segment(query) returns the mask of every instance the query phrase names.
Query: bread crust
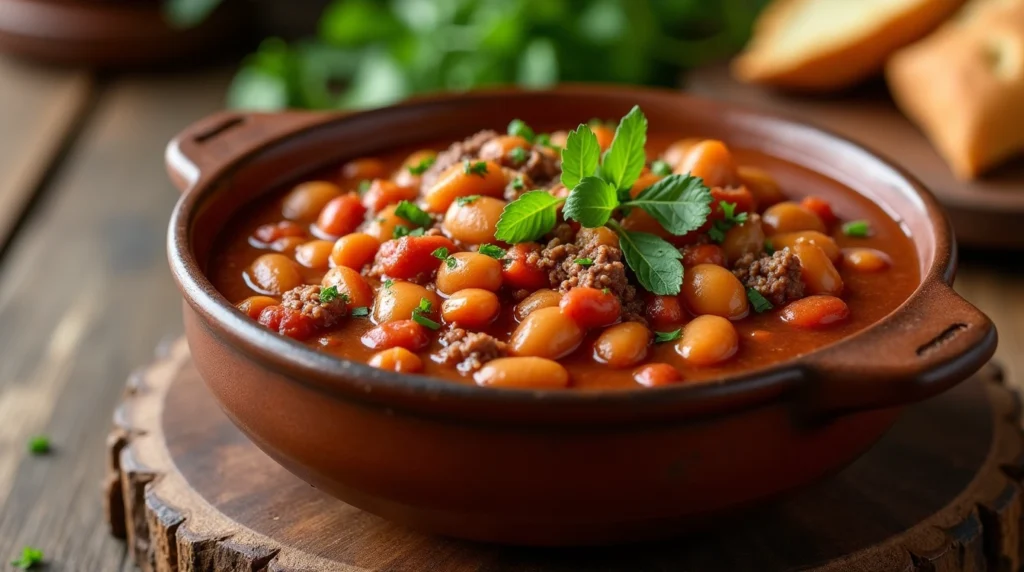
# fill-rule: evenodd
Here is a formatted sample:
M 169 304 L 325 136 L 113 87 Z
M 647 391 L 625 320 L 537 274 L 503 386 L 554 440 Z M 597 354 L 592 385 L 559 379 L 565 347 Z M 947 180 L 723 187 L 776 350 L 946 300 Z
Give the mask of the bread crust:
M 886 60 L 892 52 L 925 36 L 963 4 L 964 0 L 923 0 L 883 22 L 879 22 L 865 33 L 833 46 L 822 46 L 818 52 L 806 54 L 802 57 L 778 61 L 766 47 L 777 41 L 787 22 L 802 6 L 816 0 L 777 0 L 766 8 L 755 25 L 754 34 L 746 50 L 732 62 L 733 75 L 742 81 L 801 91 L 822 92 L 847 88 L 882 71 Z
M 971 179 L 1024 150 L 1024 0 L 1005 2 L 983 2 L 971 7 L 971 18 L 956 18 L 929 37 L 894 54 L 886 68 L 886 77 L 894 99 L 901 110 L 922 129 L 959 179 Z

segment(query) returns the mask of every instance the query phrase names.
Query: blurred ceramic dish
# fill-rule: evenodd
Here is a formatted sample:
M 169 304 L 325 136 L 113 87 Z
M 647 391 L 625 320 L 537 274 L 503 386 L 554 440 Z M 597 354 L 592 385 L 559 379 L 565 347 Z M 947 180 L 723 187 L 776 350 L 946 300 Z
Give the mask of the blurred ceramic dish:
M 949 226 L 933 198 L 905 173 L 854 144 L 817 129 L 742 108 L 665 91 L 583 86 L 544 92 L 497 91 L 435 97 L 348 116 L 312 114 L 220 114 L 194 124 L 171 142 L 167 156 L 170 175 L 185 191 L 171 218 L 168 247 L 172 270 L 185 298 L 185 327 L 197 368 L 229 417 L 261 448 L 301 478 L 346 502 L 396 521 L 438 533 L 480 540 L 530 544 L 606 543 L 666 536 L 696 525 L 702 518 L 795 489 L 835 471 L 857 457 L 891 426 L 904 404 L 930 397 L 967 378 L 991 356 L 997 340 L 991 321 L 951 290 L 956 253 Z M 474 387 L 426 377 L 396 374 L 328 356 L 264 329 L 241 314 L 217 292 L 202 272 L 212 243 L 230 215 L 256 196 L 332 163 L 398 146 L 460 136 L 485 128 L 499 128 L 518 117 L 539 128 L 621 115 L 636 103 L 660 129 L 715 138 L 825 172 L 884 206 L 911 232 L 921 265 L 922 284 L 897 311 L 857 335 L 785 363 L 714 382 L 635 391 L 583 392 L 536 392 Z

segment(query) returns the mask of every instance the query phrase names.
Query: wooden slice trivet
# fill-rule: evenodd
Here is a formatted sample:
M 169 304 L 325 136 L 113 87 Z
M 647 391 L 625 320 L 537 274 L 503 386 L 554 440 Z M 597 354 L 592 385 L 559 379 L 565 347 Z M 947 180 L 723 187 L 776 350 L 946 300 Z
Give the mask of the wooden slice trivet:
M 1024 215 L 1024 160 L 1018 159 L 974 181 L 958 181 L 922 132 L 899 112 L 881 83 L 868 85 L 853 91 L 832 96 L 803 96 L 784 94 L 734 81 L 725 66 L 713 66 L 690 72 L 685 83 L 687 90 L 695 94 L 777 112 L 823 126 L 860 143 L 901 165 L 922 181 L 946 208 L 961 244 L 989 248 L 1024 248 L 1024 233 L 1019 222 Z
M 154 363 L 131 378 L 109 442 L 108 513 L 113 534 L 127 538 L 130 556 L 145 570 L 176 571 L 430 571 L 547 572 L 577 570 L 621 571 L 796 570 L 877 572 L 904 571 L 1018 571 L 1021 567 L 1022 478 L 1024 474 L 1024 439 L 1020 430 L 1020 405 L 1014 394 L 1004 387 L 994 365 L 944 395 L 909 408 L 894 428 L 867 454 L 839 474 L 780 503 L 749 511 L 694 535 L 655 544 L 583 549 L 521 548 L 484 545 L 425 535 L 390 523 L 321 494 L 277 465 L 247 440 L 220 411 L 192 365 L 186 343 L 177 340 Z

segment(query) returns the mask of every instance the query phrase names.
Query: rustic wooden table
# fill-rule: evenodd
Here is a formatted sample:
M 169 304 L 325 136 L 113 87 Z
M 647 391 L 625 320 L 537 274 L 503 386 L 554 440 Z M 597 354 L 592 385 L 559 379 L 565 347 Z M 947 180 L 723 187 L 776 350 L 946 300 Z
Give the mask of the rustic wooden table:
M 98 489 L 103 474 L 104 440 L 128 373 L 151 359 L 154 347 L 181 332 L 179 298 L 165 263 L 164 240 L 167 218 L 177 195 L 163 172 L 163 151 L 166 141 L 183 126 L 220 107 L 230 71 L 220 70 L 158 75 L 98 76 L 78 71 L 43 69 L 0 58 L 0 421 L 0 570 L 28 544 L 44 550 L 49 570 L 113 571 L 134 569 L 125 558 L 125 544 L 108 536 Z M 997 355 L 1013 384 L 1024 380 L 1024 271 L 1022 254 L 964 252 L 957 288 L 996 320 L 1002 340 Z M 35 434 L 49 434 L 55 450 L 49 456 L 34 457 L 26 451 L 26 441 Z

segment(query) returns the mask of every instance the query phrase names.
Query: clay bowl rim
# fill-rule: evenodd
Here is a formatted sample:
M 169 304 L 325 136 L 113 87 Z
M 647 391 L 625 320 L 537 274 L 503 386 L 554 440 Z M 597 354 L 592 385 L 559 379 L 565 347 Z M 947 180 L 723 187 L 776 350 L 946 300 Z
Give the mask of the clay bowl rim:
M 185 191 L 174 208 L 168 231 L 168 254 L 173 275 L 186 302 L 206 320 L 220 326 L 210 333 L 260 364 L 291 379 L 335 397 L 392 405 L 478 418 L 508 405 L 531 406 L 542 412 L 563 411 L 565 421 L 612 417 L 636 421 L 639 406 L 654 412 L 720 413 L 757 405 L 795 389 L 824 374 L 811 363 L 826 350 L 854 351 L 886 324 L 909 312 L 920 311 L 910 304 L 937 285 L 950 289 L 958 259 L 951 225 L 934 196 L 915 177 L 889 159 L 834 132 L 781 114 L 664 89 L 590 84 L 564 84 L 548 90 L 527 90 L 506 87 L 419 97 L 391 106 L 347 114 L 321 114 L 317 120 L 248 146 L 244 152 L 210 172 L 194 173 L 198 181 Z M 479 98 L 523 101 L 537 95 L 564 97 L 591 97 L 599 95 L 627 103 L 638 96 L 675 98 L 685 111 L 687 102 L 699 103 L 737 124 L 799 131 L 805 140 L 816 140 L 827 146 L 836 157 L 845 156 L 885 173 L 900 186 L 885 193 L 904 193 L 920 202 L 919 216 L 927 217 L 934 247 L 931 260 L 918 260 L 922 267 L 919 286 L 897 308 L 877 322 L 852 335 L 783 362 L 709 381 L 665 387 L 585 391 L 497 389 L 450 381 L 438 377 L 382 371 L 367 364 L 333 356 L 264 329 L 236 309 L 215 288 L 200 268 L 191 248 L 191 229 L 198 207 L 214 194 L 227 175 L 259 154 L 290 139 L 300 138 L 318 129 L 335 128 L 354 118 L 364 119 L 438 104 L 464 102 Z M 947 388 L 968 376 L 963 363 L 951 368 L 948 363 L 934 363 L 910 376 L 915 384 L 923 377 L 930 385 L 940 377 L 939 388 L 930 388 L 926 395 L 905 395 L 880 403 L 833 407 L 837 410 L 880 408 L 913 402 Z M 989 358 L 995 346 L 994 328 L 984 341 L 972 344 L 971 372 Z M 180 136 L 168 146 L 168 168 L 175 174 L 175 161 L 189 160 L 179 147 Z M 463 410 L 471 406 L 479 406 L 478 416 Z M 907 377 L 906 372 L 894 371 L 892 377 Z M 449 400 L 459 403 L 455 408 L 442 405 Z M 615 408 L 622 408 L 629 413 L 614 415 Z M 980 320 L 988 319 L 976 309 Z M 964 358 L 965 350 L 954 358 Z

